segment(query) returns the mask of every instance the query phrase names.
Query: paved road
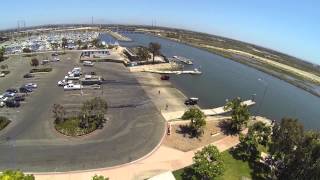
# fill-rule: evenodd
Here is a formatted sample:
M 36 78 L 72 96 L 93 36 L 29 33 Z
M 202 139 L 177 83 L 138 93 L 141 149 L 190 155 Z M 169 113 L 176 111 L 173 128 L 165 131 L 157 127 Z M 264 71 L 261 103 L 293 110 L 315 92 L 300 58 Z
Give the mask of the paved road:
M 56 64 L 54 72 L 44 75 L 38 81 L 39 89 L 28 97 L 27 102 L 21 108 L 17 109 L 12 122 L 9 127 L 0 132 L 0 170 L 7 169 L 20 169 L 24 171 L 64 171 L 88 169 L 106 167 L 123 164 L 140 158 L 150 152 L 159 142 L 164 132 L 164 120 L 153 104 L 146 95 L 135 79 L 131 75 L 121 64 L 107 63 L 100 64 L 97 70 L 104 73 L 104 78 L 109 81 L 119 83 L 106 83 L 104 86 L 104 92 L 110 107 L 108 111 L 109 120 L 106 124 L 104 128 L 87 137 L 80 138 L 67 138 L 55 132 L 53 128 L 51 108 L 54 103 L 58 103 L 65 97 L 62 89 L 56 86 L 56 82 L 65 76 L 63 75 L 73 66 L 75 62 L 70 60 Z M 12 86 L 12 80 L 7 83 L 0 83 L 0 90 L 7 88 L 8 85 Z M 16 86 L 25 81 L 23 80 L 18 80 Z M 12 75 L 11 79 L 18 79 Z M 0 108 L 0 112 L 5 110 Z M 11 115 L 14 111 L 10 110 Z

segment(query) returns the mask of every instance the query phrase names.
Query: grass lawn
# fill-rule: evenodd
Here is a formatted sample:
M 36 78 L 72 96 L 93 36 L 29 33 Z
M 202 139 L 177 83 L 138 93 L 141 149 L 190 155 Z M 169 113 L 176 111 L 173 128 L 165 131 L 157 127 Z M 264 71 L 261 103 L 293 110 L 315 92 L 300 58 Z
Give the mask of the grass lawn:
M 4 129 L 11 121 L 5 117 L 0 117 L 0 130 Z
M 96 124 L 92 124 L 89 128 L 84 129 L 79 127 L 80 119 L 76 117 L 71 118 L 67 119 L 62 123 L 56 124 L 55 125 L 56 130 L 65 135 L 70 136 L 80 136 L 91 133 L 92 132 L 97 129 L 95 125 Z
M 219 177 L 218 177 L 215 179 L 222 180 L 238 180 L 242 178 L 240 177 L 245 177 L 252 178 L 250 173 L 252 172 L 252 171 L 249 166 L 248 162 L 242 162 L 244 161 L 234 159 L 230 153 L 228 152 L 230 151 L 225 151 L 221 153 L 225 164 L 225 171 L 223 176 Z M 178 170 L 173 172 L 174 175 L 177 180 L 183 180 L 183 179 L 182 175 L 185 169 L 187 172 L 190 168 L 191 167 L 186 167 L 186 168 Z

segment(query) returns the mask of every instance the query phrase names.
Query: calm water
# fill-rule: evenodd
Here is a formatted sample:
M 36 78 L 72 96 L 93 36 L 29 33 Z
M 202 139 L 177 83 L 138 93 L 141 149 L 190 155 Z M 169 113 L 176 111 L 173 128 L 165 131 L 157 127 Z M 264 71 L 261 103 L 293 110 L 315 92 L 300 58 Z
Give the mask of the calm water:
M 196 67 L 200 67 L 203 74 L 199 76 L 195 75 L 174 75 L 170 80 L 178 89 L 188 96 L 200 97 L 200 106 L 203 108 L 215 107 L 224 105 L 226 99 L 231 99 L 238 96 L 244 99 L 252 98 L 253 94 L 256 94 L 255 99 L 257 103 L 250 111 L 254 114 L 261 115 L 278 121 L 283 117 L 291 117 L 298 118 L 304 125 L 307 129 L 320 129 L 320 98 L 312 95 L 283 81 L 249 67 L 202 50 L 168 40 L 143 34 L 127 34 L 134 42 L 120 42 L 120 44 L 129 47 L 139 45 L 147 46 L 149 42 L 156 42 L 160 43 L 162 47 L 161 52 L 168 57 L 175 55 L 187 57 L 192 59 Z

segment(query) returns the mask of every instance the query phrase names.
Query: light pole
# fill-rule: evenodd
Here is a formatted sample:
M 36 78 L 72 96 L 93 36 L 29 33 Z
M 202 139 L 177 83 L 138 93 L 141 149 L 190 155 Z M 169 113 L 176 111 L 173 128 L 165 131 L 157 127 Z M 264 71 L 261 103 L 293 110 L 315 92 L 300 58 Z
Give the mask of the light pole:
M 255 113 L 255 115 L 254 119 L 256 119 L 257 114 L 259 111 L 261 107 L 263 102 L 264 102 L 264 99 L 268 89 L 269 85 L 266 81 L 260 78 L 258 78 L 258 81 L 262 82 L 265 87 L 263 93 L 262 99 Z

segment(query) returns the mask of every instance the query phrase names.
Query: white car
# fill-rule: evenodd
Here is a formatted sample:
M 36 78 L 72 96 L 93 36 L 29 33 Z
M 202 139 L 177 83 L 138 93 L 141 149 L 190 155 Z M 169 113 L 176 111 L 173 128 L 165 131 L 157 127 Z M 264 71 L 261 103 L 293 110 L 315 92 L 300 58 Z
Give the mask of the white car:
M 2 95 L 0 95 L 0 102 L 4 102 L 8 100 L 8 97 L 6 97 Z
M 0 73 L 0 77 L 5 77 L 5 74 L 4 73 Z
M 1 101 L 0 102 L 0 108 L 1 108 L 5 106 L 5 102 Z
M 81 85 L 79 84 L 67 84 L 69 85 L 65 85 L 64 88 L 65 91 L 70 90 L 81 90 Z
M 83 64 L 83 66 L 94 66 L 94 63 L 90 61 L 84 61 Z
M 52 62 L 56 62 L 60 61 L 60 59 L 56 57 L 51 60 Z
M 31 88 L 37 88 L 37 84 L 35 83 L 28 83 L 24 85 L 24 87 Z
M 2 95 L 5 97 L 9 97 L 7 98 L 11 97 L 14 97 L 15 95 L 15 93 L 11 92 L 6 92 Z
M 65 80 L 62 80 L 58 82 L 58 86 L 65 86 L 69 84 L 70 84 L 74 83 L 70 80 L 68 81 L 64 79 Z

